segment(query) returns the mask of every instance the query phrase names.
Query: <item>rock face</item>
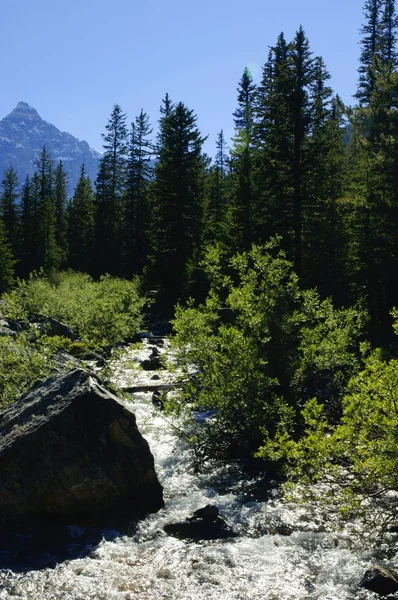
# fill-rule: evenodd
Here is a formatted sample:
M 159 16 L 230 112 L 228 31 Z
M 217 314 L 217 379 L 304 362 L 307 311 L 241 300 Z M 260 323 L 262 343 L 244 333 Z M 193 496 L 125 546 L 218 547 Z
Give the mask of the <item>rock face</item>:
M 375 564 L 370 567 L 365 573 L 359 585 L 359 586 L 376 593 L 383 597 L 395 593 L 398 589 L 398 574 L 388 568 L 381 565 Z
M 12 166 L 17 170 L 21 185 L 23 183 L 27 175 L 32 175 L 35 170 L 34 162 L 45 144 L 53 160 L 57 163 L 62 160 L 65 170 L 69 176 L 69 193 L 72 194 L 80 174 L 81 165 L 85 164 L 86 172 L 94 183 L 97 173 L 100 153 L 90 148 L 87 142 L 79 140 L 70 134 L 62 132 L 53 125 L 43 120 L 35 109 L 24 102 L 19 102 L 15 109 L 8 115 L 0 121 L 0 181 L 6 169 Z
M 14 404 L 0 413 L 0 518 L 3 524 L 17 519 L 41 516 L 61 518 L 98 516 L 104 514 L 124 512 L 132 517 L 159 510 L 163 505 L 162 490 L 154 469 L 154 462 L 148 444 L 137 429 L 135 417 L 119 400 L 102 386 L 97 379 L 81 369 L 75 369 L 67 374 L 51 377 L 25 394 Z

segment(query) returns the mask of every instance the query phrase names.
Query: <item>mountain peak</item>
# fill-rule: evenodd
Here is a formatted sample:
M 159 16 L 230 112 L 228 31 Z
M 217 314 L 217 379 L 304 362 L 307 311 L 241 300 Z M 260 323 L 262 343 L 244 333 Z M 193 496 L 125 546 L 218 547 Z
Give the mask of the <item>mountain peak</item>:
M 42 120 L 36 109 L 29 105 L 28 103 L 21 101 L 17 105 L 14 109 L 9 116 L 14 116 L 32 119 L 37 119 Z

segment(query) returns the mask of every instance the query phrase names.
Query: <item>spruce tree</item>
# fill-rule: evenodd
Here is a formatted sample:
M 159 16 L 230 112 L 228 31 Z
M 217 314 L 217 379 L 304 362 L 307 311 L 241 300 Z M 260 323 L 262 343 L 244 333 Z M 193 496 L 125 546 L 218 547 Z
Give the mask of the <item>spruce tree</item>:
M 229 161 L 223 129 L 217 136 L 216 146 L 217 150 L 214 164 L 209 167 L 206 179 L 206 198 L 204 212 L 204 244 L 220 242 L 218 243 L 227 244 L 228 229 L 232 229 L 232 225 L 229 221 L 230 215 L 227 213 L 231 205 L 228 190 L 228 165 Z
M 390 73 L 397 69 L 398 65 L 398 56 L 396 47 L 398 19 L 396 13 L 395 0 L 384 0 L 384 9 L 381 17 L 380 30 L 381 28 L 380 55 L 382 64 L 385 65 Z
M 359 78 L 358 87 L 356 97 L 362 104 L 368 105 L 375 86 L 377 75 L 377 70 L 379 66 L 378 59 L 379 58 L 383 39 L 382 16 L 383 0 L 366 0 L 364 7 L 364 14 L 366 21 L 360 31 L 362 37 L 361 44 L 362 48 L 360 57 Z
M 68 251 L 67 234 L 68 223 L 67 216 L 67 203 L 68 199 L 67 194 L 68 180 L 68 176 L 64 169 L 62 161 L 59 161 L 54 173 L 54 198 L 55 204 L 56 226 L 55 236 L 57 245 L 60 251 L 60 255 L 61 265 L 65 265 L 67 260 Z
M 5 173 L 2 182 L 2 189 L 0 195 L 0 216 L 2 217 L 8 239 L 9 240 L 14 257 L 17 257 L 19 249 L 20 238 L 19 223 L 19 219 L 17 201 L 19 198 L 19 184 L 17 172 L 12 166 Z
M 256 119 L 255 134 L 256 138 L 255 169 L 255 179 L 257 206 L 257 225 L 259 240 L 264 241 L 276 234 L 282 235 L 285 250 L 291 249 L 293 236 L 291 192 L 292 186 L 292 151 L 291 110 L 289 99 L 291 93 L 290 74 L 290 67 L 288 59 L 289 46 L 286 41 L 283 32 L 278 37 L 275 47 L 271 48 L 267 61 L 263 69 L 262 80 L 257 91 L 256 102 Z
M 104 153 L 100 163 L 96 184 L 96 274 L 104 273 L 121 274 L 123 270 L 124 242 L 124 203 L 126 181 L 127 137 L 126 116 L 119 105 L 115 105 L 106 126 L 106 133 L 102 135 L 104 142 Z
M 0 216 L 0 294 L 1 294 L 10 289 L 14 283 L 15 272 L 14 268 L 15 266 L 15 262 L 7 235 L 6 229 L 2 218 Z
M 57 227 L 54 187 L 54 166 L 50 156 L 45 146 L 35 162 L 37 168 L 36 185 L 36 195 L 38 191 L 38 196 L 35 200 L 37 207 L 37 217 L 38 221 L 37 238 L 38 263 L 35 268 L 43 267 L 47 274 L 60 268 L 62 260 L 62 256 L 60 248 L 58 244 L 56 235 Z
M 95 229 L 95 199 L 92 185 L 83 165 L 81 169 L 81 173 L 72 199 L 68 208 L 69 218 L 68 238 L 69 252 L 69 259 L 68 264 L 74 269 L 89 273 L 92 271 L 95 260 L 93 253 L 94 249 Z
M 232 165 L 235 176 L 233 199 L 234 205 L 234 226 L 237 245 L 236 250 L 248 250 L 254 238 L 254 217 L 253 213 L 254 197 L 253 193 L 254 133 L 254 107 L 256 88 L 249 70 L 245 67 L 238 89 L 238 107 L 234 113 L 235 133 L 232 150 Z
M 140 272 L 144 265 L 148 253 L 147 232 L 149 216 L 149 188 L 153 173 L 153 168 L 151 164 L 151 158 L 154 152 L 153 146 L 150 137 L 152 129 L 149 123 L 149 118 L 142 109 L 140 114 L 131 125 L 129 140 L 127 171 L 126 200 L 126 258 L 127 262 L 126 271 L 129 275 Z
M 201 231 L 203 196 L 204 162 L 202 155 L 202 145 L 204 141 L 196 125 L 197 118 L 181 101 L 173 108 L 168 110 L 168 114 L 162 113 L 158 149 L 158 158 L 155 170 L 156 179 L 154 183 L 151 240 L 152 244 L 151 255 L 151 283 L 158 285 L 163 293 L 165 305 L 171 308 L 179 297 L 187 290 L 201 236 Z

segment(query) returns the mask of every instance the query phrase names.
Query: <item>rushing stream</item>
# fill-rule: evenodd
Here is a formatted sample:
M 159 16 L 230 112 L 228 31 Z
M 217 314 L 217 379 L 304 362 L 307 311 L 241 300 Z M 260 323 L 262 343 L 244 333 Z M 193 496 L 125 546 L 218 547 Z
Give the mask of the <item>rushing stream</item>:
M 144 519 L 132 536 L 122 536 L 113 531 L 103 531 L 101 540 L 84 549 L 81 555 L 46 568 L 20 572 L 9 569 L 0 571 L 0 599 L 49 600 L 114 600 L 151 599 L 202 600 L 216 599 L 231 600 L 333 600 L 376 598 L 374 594 L 358 589 L 358 583 L 373 556 L 364 548 L 352 548 L 344 538 L 325 533 L 320 521 L 309 516 L 302 507 L 286 505 L 277 494 L 266 501 L 255 495 L 259 480 L 246 481 L 233 466 L 211 469 L 206 473 L 197 475 L 190 467 L 188 451 L 177 440 L 172 426 L 151 403 L 151 392 L 133 394 L 129 403 L 153 452 L 158 476 L 164 488 L 165 509 Z M 182 520 L 198 508 L 209 503 L 217 504 L 224 519 L 240 534 L 237 538 L 220 541 L 190 542 L 168 537 L 162 527 L 169 521 Z M 80 528 L 71 526 L 71 548 L 79 536 Z M 285 523 L 285 536 L 280 533 L 279 523 Z

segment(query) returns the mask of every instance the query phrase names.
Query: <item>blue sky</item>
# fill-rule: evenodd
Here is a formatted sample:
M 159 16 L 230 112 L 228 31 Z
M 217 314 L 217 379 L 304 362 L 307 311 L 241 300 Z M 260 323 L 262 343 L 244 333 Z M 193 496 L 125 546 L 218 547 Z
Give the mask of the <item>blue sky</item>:
M 236 106 L 236 87 L 246 64 L 259 76 L 269 48 L 282 30 L 289 41 L 301 23 L 304 27 L 315 55 L 322 55 L 332 76 L 331 85 L 349 104 L 356 87 L 359 48 L 358 44 L 364 0 L 215 0 L 155 0 L 138 2 L 134 0 L 18 0 L 1 0 L 0 40 L 1 72 L 0 118 L 4 117 L 22 100 L 34 106 L 44 119 L 82 139 L 98 150 L 102 147 L 101 136 L 114 103 L 120 104 L 131 121 L 143 107 L 155 125 L 158 118 L 158 108 L 166 91 L 174 101 L 182 101 L 195 110 L 202 134 L 210 137 L 205 149 L 212 155 L 216 134 L 222 127 L 229 137 L 232 133 L 232 113 Z

